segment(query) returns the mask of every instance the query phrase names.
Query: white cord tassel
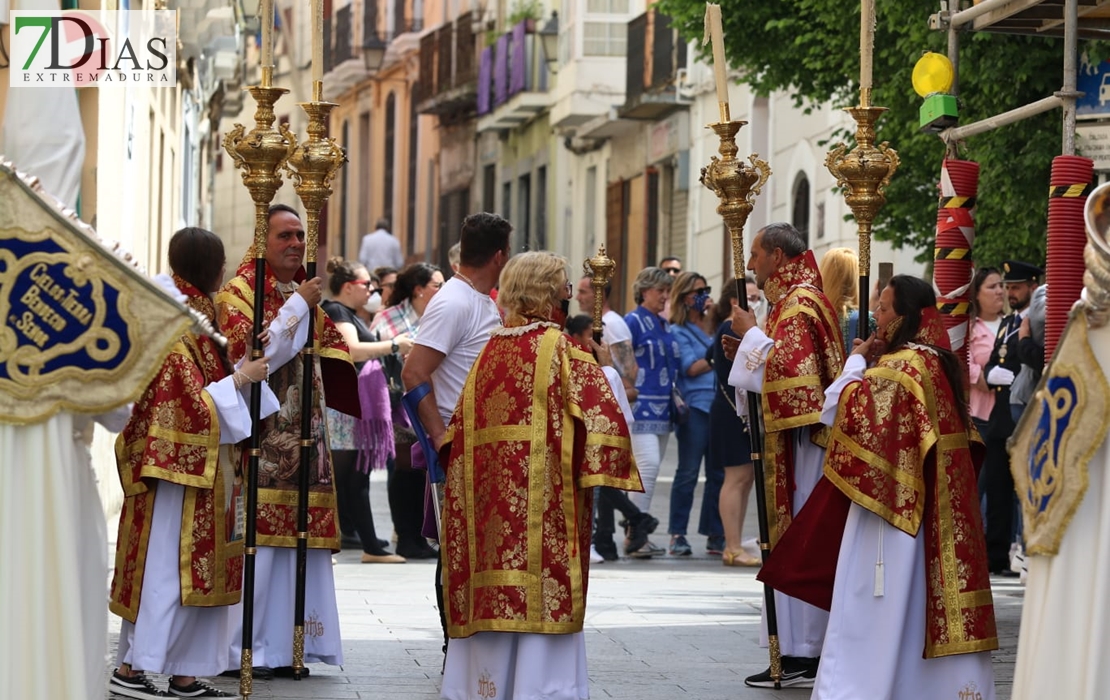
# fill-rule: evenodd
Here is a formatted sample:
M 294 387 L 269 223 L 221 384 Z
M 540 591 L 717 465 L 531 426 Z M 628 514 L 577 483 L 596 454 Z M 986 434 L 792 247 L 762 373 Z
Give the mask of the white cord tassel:
M 885 582 L 883 558 L 883 532 L 885 528 L 885 523 L 880 523 L 878 542 L 878 546 L 877 561 L 875 566 L 874 587 L 874 597 L 883 597 L 885 590 Z

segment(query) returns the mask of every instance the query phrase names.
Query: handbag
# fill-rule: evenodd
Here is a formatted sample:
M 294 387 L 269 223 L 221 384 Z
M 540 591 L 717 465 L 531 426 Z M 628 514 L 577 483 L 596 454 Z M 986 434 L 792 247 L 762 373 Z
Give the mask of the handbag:
M 672 384 L 671 397 L 671 422 L 678 424 L 685 424 L 689 417 L 690 409 L 688 404 L 684 398 L 677 383 Z
M 403 363 L 396 354 L 392 353 L 379 359 L 386 377 L 391 408 L 396 410 L 400 405 L 401 398 L 404 392 L 403 384 L 401 378 Z
M 394 418 L 393 423 L 394 451 L 394 469 L 409 470 L 411 466 L 410 447 L 418 440 L 415 431 L 403 421 L 404 415 L 401 404 L 404 388 L 401 378 L 403 362 L 396 354 L 391 353 L 380 359 L 383 371 L 386 377 L 391 411 Z

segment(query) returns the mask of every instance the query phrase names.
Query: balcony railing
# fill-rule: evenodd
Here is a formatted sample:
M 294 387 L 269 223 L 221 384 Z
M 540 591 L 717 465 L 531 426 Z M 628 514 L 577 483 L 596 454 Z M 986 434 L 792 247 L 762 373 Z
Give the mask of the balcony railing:
M 421 38 L 420 47 L 420 73 L 417 98 L 420 112 L 439 115 L 442 120 L 459 120 L 472 117 L 475 107 L 475 91 L 477 72 L 475 38 L 472 28 L 471 12 L 460 15 L 453 23 L 445 24 Z
M 652 9 L 630 21 L 628 27 L 628 58 L 626 66 L 626 103 L 619 111 L 622 118 L 654 120 L 663 118 L 686 105 L 677 92 L 678 71 L 686 67 L 686 45 L 673 27 L 671 18 Z
M 537 37 L 534 20 L 523 20 L 505 34 L 499 37 L 494 45 L 486 48 L 480 53 L 477 87 L 477 114 L 484 119 L 479 122 L 479 129 L 509 129 L 528 122 L 549 106 L 547 67 L 542 55 L 542 44 Z
M 331 67 L 337 66 L 344 62 L 359 57 L 354 53 L 353 44 L 352 5 L 347 5 L 337 10 L 335 14 L 335 31 L 332 52 Z

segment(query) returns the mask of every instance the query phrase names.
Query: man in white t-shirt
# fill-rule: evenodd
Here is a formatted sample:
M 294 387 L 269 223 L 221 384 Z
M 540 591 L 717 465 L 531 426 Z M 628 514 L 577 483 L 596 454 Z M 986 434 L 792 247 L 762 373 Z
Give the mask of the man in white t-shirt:
M 402 380 L 407 391 L 427 382 L 432 390 L 418 405 L 418 414 L 425 431 L 437 450 L 442 446 L 448 424 L 471 368 L 490 337 L 490 332 L 502 323 L 496 304 L 490 296 L 510 255 L 511 223 L 496 214 L 478 213 L 466 217 L 461 228 L 460 267 L 429 302 L 421 319 L 420 332 L 402 370 Z M 441 562 L 437 561 L 435 580 L 437 600 L 444 630 L 444 653 L 447 645 L 446 626 L 443 610 Z

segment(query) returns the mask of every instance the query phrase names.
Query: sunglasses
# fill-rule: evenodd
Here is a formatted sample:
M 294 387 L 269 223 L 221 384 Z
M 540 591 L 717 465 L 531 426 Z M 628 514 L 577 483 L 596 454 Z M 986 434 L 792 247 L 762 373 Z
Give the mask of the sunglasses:
M 661 269 L 665 270 L 664 271 L 671 275 L 677 275 L 681 273 L 681 269 L 674 267 L 666 267 Z
M 691 293 L 698 295 L 708 296 L 712 293 L 712 288 L 708 286 L 700 288 L 693 289 Z
M 350 283 L 366 287 L 368 290 L 375 291 L 374 282 L 371 280 L 355 280 Z

